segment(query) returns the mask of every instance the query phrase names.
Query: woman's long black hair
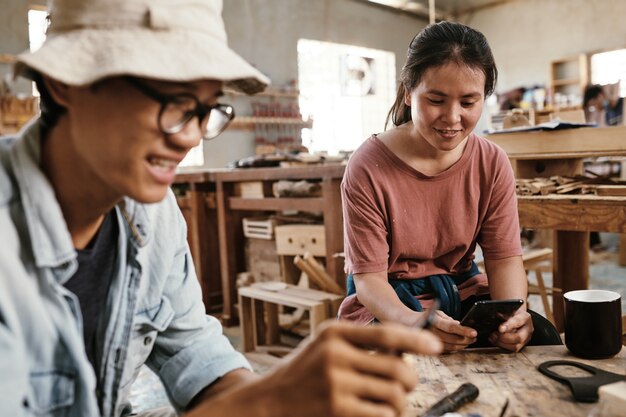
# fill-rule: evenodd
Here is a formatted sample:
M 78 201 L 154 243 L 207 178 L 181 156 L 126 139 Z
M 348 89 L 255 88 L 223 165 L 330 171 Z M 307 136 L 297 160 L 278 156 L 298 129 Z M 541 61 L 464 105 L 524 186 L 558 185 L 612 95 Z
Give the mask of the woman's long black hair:
M 406 62 L 401 71 L 401 77 L 395 102 L 387 115 L 385 127 L 391 120 L 394 126 L 398 126 L 411 120 L 411 108 L 405 104 L 405 94 L 416 88 L 426 70 L 433 67 L 438 67 L 450 62 L 456 62 L 471 68 L 480 69 L 485 75 L 485 98 L 494 92 L 498 73 L 490 47 L 485 36 L 481 33 L 463 24 L 443 21 L 438 23 L 429 25 L 414 37 L 409 46 Z

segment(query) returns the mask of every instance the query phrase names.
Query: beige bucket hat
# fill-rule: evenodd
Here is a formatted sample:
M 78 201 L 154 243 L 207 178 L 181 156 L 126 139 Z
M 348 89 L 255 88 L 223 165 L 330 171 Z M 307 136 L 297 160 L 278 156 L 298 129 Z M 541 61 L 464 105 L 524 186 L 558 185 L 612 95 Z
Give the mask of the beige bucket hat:
M 269 83 L 269 79 L 228 47 L 226 34 L 222 17 L 222 0 L 50 0 L 49 5 L 51 23 L 47 32 L 47 38 L 42 47 L 34 53 L 24 53 L 18 56 L 14 69 L 14 74 L 32 78 L 38 72 L 70 85 L 87 85 L 106 77 L 128 75 L 152 79 L 181 82 L 204 79 L 222 80 L 228 86 L 245 93 L 252 94 L 262 91 Z

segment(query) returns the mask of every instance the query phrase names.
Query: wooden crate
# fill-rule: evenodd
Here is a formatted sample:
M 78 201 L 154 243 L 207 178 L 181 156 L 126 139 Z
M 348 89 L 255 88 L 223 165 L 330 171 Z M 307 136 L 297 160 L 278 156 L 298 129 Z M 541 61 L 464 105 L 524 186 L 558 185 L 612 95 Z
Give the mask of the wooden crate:
M 269 240 L 273 240 L 275 221 L 271 218 L 245 218 L 242 220 L 243 226 L 243 232 L 245 237 L 252 238 Z
M 274 229 L 276 240 L 276 245 L 277 253 L 281 255 L 302 255 L 307 252 L 314 256 L 326 256 L 325 232 L 324 225 L 306 225 L 298 224 L 296 225 L 286 225 L 276 226 Z

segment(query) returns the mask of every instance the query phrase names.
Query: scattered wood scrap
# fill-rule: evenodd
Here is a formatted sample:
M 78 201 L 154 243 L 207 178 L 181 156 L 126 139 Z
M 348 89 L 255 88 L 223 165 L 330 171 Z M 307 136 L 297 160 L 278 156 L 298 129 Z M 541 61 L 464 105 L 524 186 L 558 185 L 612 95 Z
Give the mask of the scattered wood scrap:
M 548 178 L 516 179 L 516 191 L 518 195 L 538 195 L 561 194 L 593 194 L 601 196 L 626 196 L 626 181 L 616 179 L 604 176 L 589 177 L 581 176 L 553 176 Z

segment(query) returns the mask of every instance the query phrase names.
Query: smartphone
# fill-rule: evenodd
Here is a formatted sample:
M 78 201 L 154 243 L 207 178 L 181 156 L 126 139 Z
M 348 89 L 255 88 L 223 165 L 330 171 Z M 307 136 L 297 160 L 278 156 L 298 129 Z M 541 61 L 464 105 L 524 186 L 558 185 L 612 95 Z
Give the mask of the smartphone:
M 497 330 L 500 324 L 504 322 L 514 314 L 525 302 L 521 299 L 509 299 L 507 300 L 492 300 L 478 301 L 473 305 L 465 316 L 461 321 L 461 325 L 473 328 L 477 331 L 479 337 L 488 335 Z

